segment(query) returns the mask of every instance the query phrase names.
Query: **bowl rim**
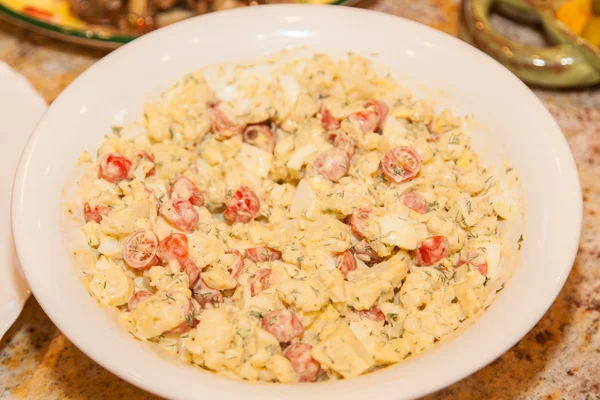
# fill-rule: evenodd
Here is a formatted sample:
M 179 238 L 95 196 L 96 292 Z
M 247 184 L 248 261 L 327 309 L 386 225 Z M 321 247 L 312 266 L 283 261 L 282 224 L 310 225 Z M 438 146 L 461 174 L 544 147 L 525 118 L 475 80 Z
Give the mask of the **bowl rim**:
M 554 281 L 552 293 L 537 305 L 538 316 L 511 331 L 494 350 L 479 356 L 477 365 L 472 365 L 436 381 L 424 389 L 411 393 L 419 396 L 427 394 L 443 388 L 475 372 L 488 364 L 508 350 L 531 330 L 549 309 L 567 279 L 577 252 L 582 224 L 582 203 L 581 188 L 576 166 L 565 137 L 545 106 L 522 82 L 489 56 L 454 37 L 413 21 L 372 10 L 320 5 L 278 5 L 261 6 L 261 12 L 271 12 L 282 16 L 289 13 L 304 15 L 317 13 L 336 14 L 337 18 L 345 15 L 364 16 L 394 20 L 420 32 L 426 32 L 442 41 L 452 41 L 476 58 L 480 58 L 499 67 L 507 79 L 512 79 L 514 84 L 527 91 L 537 101 L 540 117 L 548 120 L 548 124 L 553 124 L 556 137 L 555 145 L 564 163 L 572 189 L 576 189 L 574 195 L 574 206 L 571 212 L 574 218 L 571 228 L 577 231 L 577 237 L 572 238 L 564 253 L 569 255 L 570 264 L 562 268 L 561 273 Z M 12 221 L 16 247 L 22 262 L 25 275 L 42 308 L 63 334 L 85 354 L 103 367 L 130 383 L 143 389 L 168 398 L 174 396 L 165 385 L 149 381 L 136 373 L 116 364 L 99 350 L 85 345 L 83 338 L 69 333 L 69 316 L 62 315 L 60 310 L 49 306 L 50 294 L 41 290 L 41 279 L 34 274 L 35 267 L 29 267 L 27 253 L 31 248 L 27 240 L 28 232 L 18 223 L 27 220 L 26 209 L 22 208 L 29 165 L 44 123 L 64 99 L 71 95 L 70 88 L 79 85 L 91 75 L 109 63 L 125 56 L 129 50 L 168 34 L 172 31 L 185 30 L 186 26 L 196 24 L 201 17 L 203 22 L 209 18 L 214 19 L 257 12 L 258 7 L 248 7 L 195 17 L 147 34 L 111 53 L 93 65 L 73 81 L 49 108 L 31 135 L 21 156 L 13 187 L 12 208 Z M 358 382 L 364 377 L 322 384 L 304 385 L 306 392 L 315 392 L 308 387 L 323 388 L 327 385 L 339 387 L 340 382 Z M 257 388 L 265 385 L 255 384 Z

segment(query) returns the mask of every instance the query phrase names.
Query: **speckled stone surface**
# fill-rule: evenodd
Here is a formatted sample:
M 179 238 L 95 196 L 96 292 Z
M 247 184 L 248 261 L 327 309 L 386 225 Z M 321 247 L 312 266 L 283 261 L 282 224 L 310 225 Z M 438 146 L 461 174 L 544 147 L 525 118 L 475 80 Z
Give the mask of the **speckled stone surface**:
M 584 400 L 600 399 L 600 182 L 600 88 L 575 91 L 559 91 L 535 90 L 559 123 L 575 156 L 583 189 L 585 214 L 581 243 L 575 264 L 567 282 L 557 299 L 545 316 L 530 333 L 510 350 L 490 365 L 471 376 L 435 394 L 428 396 L 426 400 L 467 399 L 513 399 Z M 15 398 L 50 399 L 86 399 L 125 398 L 130 400 L 151 399 L 155 397 L 126 383 L 96 364 L 77 349 L 56 329 L 35 300 L 31 298 L 17 321 L 0 343 L 0 399 Z M 47 101 L 51 102 L 69 82 L 106 53 L 101 51 L 85 49 L 41 37 L 0 22 L 0 58 L 28 78 Z M 416 20 L 452 34 L 458 32 L 458 0 L 371 0 L 360 2 L 359 6 L 394 14 Z M 516 27 L 496 17 L 498 28 L 510 36 L 525 42 L 539 43 L 539 37 L 526 28 Z M 539 5 L 546 0 L 535 0 Z

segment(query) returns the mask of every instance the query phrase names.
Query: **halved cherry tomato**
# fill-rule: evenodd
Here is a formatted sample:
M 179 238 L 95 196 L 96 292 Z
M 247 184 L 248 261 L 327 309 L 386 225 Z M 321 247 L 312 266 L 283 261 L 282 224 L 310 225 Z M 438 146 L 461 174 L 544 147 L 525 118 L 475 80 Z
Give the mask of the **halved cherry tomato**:
M 177 261 L 181 263 L 185 262 L 188 256 L 188 239 L 186 235 L 179 233 L 173 233 L 164 238 L 159 245 L 158 252 L 158 256 L 165 265 L 172 261 Z
M 354 247 L 355 256 L 366 264 L 371 265 L 384 261 L 371 246 L 367 240 L 364 239 L 356 245 Z
M 321 122 L 324 129 L 328 131 L 335 130 L 340 128 L 340 122 L 336 120 L 330 112 L 326 107 L 323 102 L 320 107 L 318 112 L 321 116 Z
M 282 259 L 282 254 L 280 251 L 264 246 L 249 248 L 245 250 L 245 257 L 251 261 L 256 263 L 259 262 L 266 262 L 278 260 Z
M 421 214 L 424 214 L 428 212 L 428 204 L 423 196 L 415 192 L 408 192 L 401 195 L 400 201 L 407 207 Z
M 144 301 L 153 296 L 153 293 L 147 290 L 142 290 L 133 294 L 128 301 L 127 308 L 128 306 L 128 311 L 130 312 L 134 311 L 137 307 L 138 304 Z
M 365 233 L 367 229 L 369 224 L 373 217 L 373 210 L 370 208 L 363 207 L 356 209 L 350 217 L 349 222 L 354 233 L 357 238 L 361 239 L 365 238 Z
M 170 199 L 163 204 L 160 211 L 163 216 L 173 225 L 182 231 L 190 233 L 197 229 L 199 217 L 196 211 L 188 200 L 180 199 Z
M 259 268 L 254 274 L 250 276 L 249 280 L 251 292 L 251 296 L 257 295 L 264 290 L 268 289 L 270 287 L 270 283 L 272 271 L 271 269 L 263 268 Z
M 172 185 L 170 189 L 169 196 L 172 198 L 176 198 L 183 199 L 189 201 L 193 205 L 200 207 L 204 205 L 205 200 L 203 195 L 199 188 L 192 182 L 189 178 L 182 176 L 175 181 Z
M 227 139 L 242 133 L 247 125 L 236 121 L 231 109 L 222 102 L 219 102 L 213 107 L 211 115 L 212 127 L 215 134 L 221 139 Z
M 324 177 L 335 182 L 339 180 L 348 174 L 350 163 L 350 156 L 346 151 L 337 148 L 333 148 L 318 155 L 313 164 L 317 172 Z
M 364 110 L 356 111 L 348 116 L 348 120 L 357 122 L 360 126 L 363 133 L 369 133 L 374 132 L 377 126 L 378 122 L 378 118 L 375 111 L 366 109 Z
M 159 260 L 156 254 L 159 243 L 158 238 L 155 233 L 149 230 L 143 230 L 132 233 L 126 240 L 122 252 L 123 259 L 132 268 L 143 270 L 148 269 L 157 264 Z
M 228 204 L 224 213 L 224 218 L 231 222 L 237 222 L 246 223 L 250 221 L 259 214 L 260 208 L 260 202 L 258 197 L 248 186 L 240 186 L 236 191 Z
M 274 335 L 280 343 L 286 343 L 291 341 L 291 340 L 301 336 L 304 332 L 304 327 L 294 312 L 284 308 L 272 311 L 265 315 L 262 321 L 262 329 Z
M 346 250 L 339 255 L 338 254 L 337 261 L 337 267 L 344 277 L 347 278 L 348 273 L 352 271 L 357 269 L 357 262 L 355 256 L 348 250 Z
M 375 306 L 371 308 L 371 309 L 359 311 L 359 316 L 360 314 L 361 318 L 366 318 L 376 322 L 385 322 L 385 316 L 379 307 Z
M 111 153 L 102 159 L 99 165 L 99 173 L 100 177 L 111 183 L 115 183 L 122 180 L 127 180 L 129 176 L 129 173 L 132 167 L 132 162 L 122 155 L 117 153 Z
M 364 134 L 382 130 L 388 111 L 388 108 L 386 104 L 378 100 L 372 99 L 367 101 L 363 105 L 363 109 L 350 114 L 348 118 L 352 121 L 358 122 Z
M 418 265 L 425 265 L 427 266 L 435 264 L 444 258 L 449 254 L 449 246 L 447 238 L 444 236 L 431 236 L 418 245 L 415 251 L 415 257 Z
M 49 20 L 53 18 L 54 14 L 48 11 L 43 10 L 30 6 L 26 6 L 23 10 L 24 13 L 35 18 L 45 20 Z
M 92 208 L 87 201 L 84 205 L 84 217 L 86 222 L 93 221 L 100 223 L 103 217 L 104 216 L 108 215 L 110 211 L 110 207 L 98 204 Z
M 421 166 L 421 161 L 419 156 L 412 148 L 405 146 L 399 146 L 392 149 L 386 153 L 381 162 L 383 171 L 387 178 L 396 183 L 401 183 L 413 179 L 417 174 Z
M 224 302 L 223 296 L 219 290 L 212 289 L 207 286 L 202 279 L 198 279 L 196 283 L 192 288 L 192 297 L 199 303 L 200 307 L 204 309 L 209 308 L 217 308 L 219 304 Z
M 247 126 L 242 135 L 243 142 L 261 149 L 269 153 L 273 153 L 275 146 L 275 137 L 271 129 L 266 125 L 260 124 Z
M 190 289 L 194 287 L 200 277 L 200 271 L 198 267 L 194 261 L 190 257 L 181 264 L 181 271 L 185 270 L 188 276 L 189 285 Z
M 485 257 L 473 251 L 467 251 L 459 260 L 457 264 L 457 268 L 458 267 L 465 264 L 470 264 L 478 270 L 482 275 L 486 276 L 488 272 L 488 265 Z
M 300 382 L 311 382 L 315 381 L 321 369 L 319 362 L 312 357 L 312 347 L 310 344 L 302 343 L 293 343 L 283 352 L 283 356 L 287 358 L 291 363 L 294 370 L 297 375 Z
M 370 99 L 362 105 L 365 108 L 373 107 L 375 109 L 375 113 L 377 117 L 377 123 L 375 129 L 376 131 L 380 131 L 383 128 L 389 109 L 388 107 L 383 101 L 374 99 Z
M 238 278 L 245 264 L 244 259 L 241 253 L 236 249 L 227 249 L 224 254 L 230 254 L 234 256 L 234 260 L 232 264 L 227 268 L 231 276 L 236 279 Z

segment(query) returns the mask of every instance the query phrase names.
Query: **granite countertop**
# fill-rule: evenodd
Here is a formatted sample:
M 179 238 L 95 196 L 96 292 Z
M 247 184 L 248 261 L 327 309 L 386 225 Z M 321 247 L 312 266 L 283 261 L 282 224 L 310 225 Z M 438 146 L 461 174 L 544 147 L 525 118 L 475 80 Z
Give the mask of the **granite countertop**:
M 549 311 L 530 333 L 510 350 L 490 365 L 469 377 L 435 394 L 428 396 L 426 400 L 459 399 L 586 399 L 600 399 L 600 267 L 600 105 L 600 88 L 587 90 L 567 91 L 534 90 L 560 124 L 575 156 L 583 189 L 584 207 L 583 231 L 578 254 L 568 281 Z M 92 361 L 70 343 L 55 327 L 32 296 L 15 324 L 0 342 L 0 398 L 87 399 L 108 398 L 151 399 L 155 397 L 121 380 Z M 101 51 L 82 48 L 39 36 L 0 22 L 0 57 L 27 78 L 49 103 L 77 76 L 106 53 Z M 372 0 L 360 2 L 359 6 L 394 14 L 419 21 L 451 34 L 458 34 L 458 0 Z M 527 28 L 518 27 L 496 18 L 495 23 L 508 35 L 526 42 L 539 43 L 540 38 Z

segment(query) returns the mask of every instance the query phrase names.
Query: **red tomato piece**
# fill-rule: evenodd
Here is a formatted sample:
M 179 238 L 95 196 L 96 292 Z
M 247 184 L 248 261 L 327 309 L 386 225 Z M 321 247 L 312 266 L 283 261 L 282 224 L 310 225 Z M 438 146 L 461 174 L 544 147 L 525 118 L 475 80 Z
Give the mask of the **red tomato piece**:
M 183 199 L 189 201 L 193 205 L 200 207 L 204 205 L 205 200 L 203 195 L 199 188 L 188 178 L 182 176 L 175 181 L 172 185 L 170 189 L 169 196 L 172 198 L 176 198 Z
M 375 127 L 375 131 L 381 131 L 385 123 L 386 118 L 389 110 L 388 106 L 382 101 L 374 99 L 371 99 L 363 104 L 363 107 L 366 108 L 372 107 L 375 111 L 375 115 L 377 116 L 377 123 Z
M 373 210 L 365 207 L 357 208 L 350 217 L 349 221 L 352 229 L 355 235 L 359 239 L 365 238 L 365 233 L 371 220 L 373 216 Z
M 228 204 L 224 213 L 224 218 L 231 222 L 237 222 L 246 223 L 250 221 L 259 214 L 260 208 L 260 202 L 258 197 L 248 186 L 240 186 L 236 191 Z
M 361 318 L 366 318 L 376 322 L 385 322 L 385 316 L 381 310 L 376 306 L 375 306 L 371 308 L 371 309 L 358 311 Z
M 138 304 L 144 301 L 153 296 L 153 293 L 147 290 L 142 290 L 133 294 L 128 301 L 127 307 L 129 312 L 133 311 L 137 308 Z
M 244 131 L 246 125 L 236 121 L 232 110 L 222 102 L 218 102 L 212 109 L 211 117 L 213 132 L 221 139 L 227 139 L 240 134 Z
M 287 358 L 291 363 L 294 370 L 297 375 L 300 382 L 311 382 L 315 381 L 321 369 L 319 362 L 312 357 L 312 347 L 310 344 L 302 343 L 293 343 L 283 352 L 283 356 Z
M 217 308 L 219 304 L 224 302 L 224 298 L 220 291 L 210 288 L 206 285 L 202 279 L 198 279 L 195 285 L 191 288 L 192 292 L 192 297 L 197 301 L 201 308 L 205 309 L 210 308 Z
M 155 233 L 149 230 L 142 230 L 132 233 L 126 240 L 122 252 L 123 259 L 132 268 L 143 270 L 148 269 L 157 264 L 159 260 L 157 256 L 157 251 L 159 243 L 158 238 Z
M 168 264 L 171 261 L 175 260 L 184 263 L 188 256 L 188 239 L 185 234 L 177 233 L 173 233 L 164 238 L 159 245 L 158 252 L 158 256 L 164 264 Z
M 294 312 L 284 308 L 282 309 L 278 309 L 270 312 L 262 319 L 262 328 L 276 337 L 280 343 L 286 343 L 291 341 L 291 340 L 301 336 L 304 332 L 304 327 Z
M 403 193 L 400 199 L 403 204 L 407 207 L 421 214 L 426 214 L 428 211 L 428 204 L 423 196 L 415 192 Z
M 200 277 L 200 271 L 197 265 L 192 259 L 188 258 L 181 265 L 181 271 L 186 271 L 188 277 L 189 285 L 190 289 L 194 287 Z
M 108 215 L 110 211 L 110 207 L 98 204 L 97 204 L 92 208 L 87 201 L 84 205 L 84 217 L 86 222 L 93 221 L 100 223 L 103 217 L 104 216 Z
M 381 131 L 388 113 L 388 108 L 386 104 L 380 100 L 370 99 L 363 104 L 363 109 L 350 114 L 348 118 L 352 121 L 358 122 L 363 133 L 369 133 L 377 131 Z
M 348 250 L 338 255 L 337 262 L 337 267 L 344 277 L 347 278 L 348 273 L 352 271 L 357 269 L 357 263 L 356 259 L 352 253 Z
M 251 261 L 256 263 L 261 262 L 267 262 L 279 260 L 282 258 L 282 254 L 280 251 L 264 246 L 249 248 L 245 250 L 245 257 Z
M 244 131 L 242 135 L 243 142 L 261 149 L 269 153 L 273 153 L 276 144 L 275 137 L 271 129 L 266 125 L 260 124 L 248 126 Z
M 237 279 L 245 265 L 244 258 L 240 252 L 236 249 L 227 249 L 224 254 L 230 254 L 234 256 L 234 260 L 232 264 L 228 268 L 229 273 L 233 278 Z
M 333 148 L 318 155 L 313 164 L 317 172 L 324 177 L 335 182 L 339 180 L 348 174 L 350 163 L 350 155 L 344 150 L 336 148 Z
M 321 117 L 321 122 L 324 129 L 328 131 L 335 130 L 340 128 L 340 122 L 336 120 L 330 112 L 326 107 L 323 102 L 320 107 L 318 112 Z
M 417 153 L 412 148 L 405 146 L 399 146 L 392 149 L 386 153 L 381 162 L 383 171 L 387 178 L 396 183 L 401 183 L 413 179 L 417 174 L 421 166 L 421 160 Z
M 465 264 L 470 264 L 479 271 L 482 275 L 486 276 L 488 272 L 488 265 L 485 257 L 473 251 L 467 251 L 459 260 L 457 264 L 457 268 L 458 267 Z
M 117 153 L 111 153 L 102 159 L 99 165 L 99 173 L 100 177 L 111 183 L 115 183 L 122 180 L 127 180 L 129 176 L 129 173 L 132 167 L 132 162 L 122 155 Z
M 251 296 L 257 295 L 264 290 L 268 289 L 270 287 L 270 283 L 272 271 L 271 269 L 263 268 L 259 268 L 249 279 L 250 286 L 251 292 Z
M 449 254 L 449 246 L 447 238 L 443 236 L 431 236 L 420 243 L 415 251 L 415 257 L 418 265 L 425 265 L 427 266 L 435 264 L 444 258 Z
M 160 211 L 163 216 L 173 225 L 182 231 L 190 233 L 196 230 L 197 228 L 199 217 L 196 211 L 188 200 L 181 199 L 170 199 L 163 204 Z
M 48 11 L 43 10 L 30 6 L 26 6 L 23 10 L 24 13 L 35 18 L 45 20 L 49 20 L 53 18 L 54 14 Z
M 371 265 L 384 261 L 371 246 L 367 240 L 365 238 L 360 242 L 354 246 L 355 257 L 362 261 L 367 265 Z

